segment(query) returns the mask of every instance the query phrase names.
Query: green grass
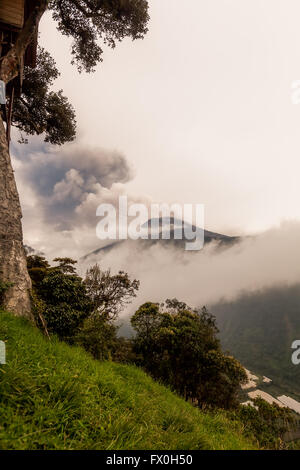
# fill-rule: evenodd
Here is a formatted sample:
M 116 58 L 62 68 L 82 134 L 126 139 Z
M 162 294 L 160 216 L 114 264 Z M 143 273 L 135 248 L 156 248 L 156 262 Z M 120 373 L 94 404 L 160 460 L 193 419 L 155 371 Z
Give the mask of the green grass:
M 0 340 L 6 341 L 7 363 L 0 366 L 0 449 L 62 449 L 135 450 L 144 449 L 155 450 L 226 449 L 253 449 L 255 446 L 243 436 L 240 424 L 229 422 L 222 412 L 212 414 L 202 413 L 164 387 L 155 382 L 140 369 L 108 362 L 102 363 L 94 360 L 82 349 L 69 346 L 54 339 L 50 342 L 34 327 L 22 318 L 17 318 L 8 313 L 0 312 Z

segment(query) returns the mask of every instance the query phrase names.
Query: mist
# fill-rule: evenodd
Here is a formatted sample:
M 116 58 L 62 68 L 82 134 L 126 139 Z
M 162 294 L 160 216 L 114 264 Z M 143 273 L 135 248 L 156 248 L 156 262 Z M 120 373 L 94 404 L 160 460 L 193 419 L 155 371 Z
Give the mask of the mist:
M 141 284 L 138 296 L 122 315 L 123 320 L 133 313 L 140 304 L 147 301 L 159 302 L 169 298 L 177 298 L 192 306 L 210 305 L 220 300 L 231 300 L 237 297 L 242 292 L 252 292 L 274 286 L 291 285 L 298 282 L 300 278 L 300 252 L 298 247 L 300 236 L 300 222 L 286 221 L 279 226 L 255 236 L 243 238 L 240 242 L 228 247 L 222 248 L 215 242 L 206 245 L 202 251 L 190 253 L 172 246 L 149 245 L 146 249 L 144 243 L 129 240 L 117 245 L 111 250 L 107 252 L 102 252 L 79 263 L 79 269 L 82 275 L 88 266 L 98 262 L 102 268 L 110 268 L 114 271 L 121 269 L 127 271 L 133 277 L 140 280 Z

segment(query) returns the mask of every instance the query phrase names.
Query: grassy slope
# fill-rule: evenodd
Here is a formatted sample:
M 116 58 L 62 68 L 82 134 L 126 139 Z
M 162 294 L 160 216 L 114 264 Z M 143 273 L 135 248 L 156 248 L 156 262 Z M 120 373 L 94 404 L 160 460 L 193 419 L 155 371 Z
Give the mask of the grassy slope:
M 202 413 L 175 395 L 166 388 L 156 383 L 147 375 L 135 367 L 94 361 L 89 355 L 79 348 L 74 348 L 54 340 L 49 342 L 33 327 L 24 320 L 6 313 L 0 312 L 0 340 L 6 341 L 7 355 L 7 364 L 0 366 L 0 449 L 139 449 L 172 449 L 247 449 L 255 447 L 241 435 L 239 426 L 228 422 L 222 413 L 211 415 Z

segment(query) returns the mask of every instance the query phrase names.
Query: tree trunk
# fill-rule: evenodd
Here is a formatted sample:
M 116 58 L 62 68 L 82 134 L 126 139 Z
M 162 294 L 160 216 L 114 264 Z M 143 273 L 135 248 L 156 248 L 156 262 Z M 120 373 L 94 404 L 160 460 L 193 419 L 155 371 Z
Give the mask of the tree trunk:
M 14 285 L 5 293 L 4 302 L 5 308 L 15 313 L 16 315 L 25 316 L 32 320 L 30 296 L 31 281 L 27 270 L 26 257 L 23 245 L 23 237 L 21 220 L 22 216 L 19 198 L 8 148 L 5 130 L 2 118 L 0 112 L 0 281 L 9 282 Z M 22 65 L 25 51 L 37 30 L 41 17 L 47 9 L 48 4 L 48 0 L 36 0 L 35 5 L 16 41 L 5 56 L 1 57 L 0 66 L 0 78 L 6 85 L 22 72 Z
M 27 270 L 26 257 L 23 245 L 23 237 L 21 220 L 22 216 L 18 192 L 16 185 L 7 143 L 5 130 L 1 114 L 0 117 L 0 281 L 13 283 L 13 286 L 9 288 L 4 297 L 4 307 L 17 315 L 25 316 L 32 320 L 30 296 L 31 281 Z

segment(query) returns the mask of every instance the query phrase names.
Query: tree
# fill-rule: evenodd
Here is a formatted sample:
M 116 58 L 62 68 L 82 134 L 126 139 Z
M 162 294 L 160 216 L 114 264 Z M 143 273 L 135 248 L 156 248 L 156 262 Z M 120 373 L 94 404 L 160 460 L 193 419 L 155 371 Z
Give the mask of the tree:
M 98 62 L 102 61 L 102 49 L 98 42 L 100 40 L 112 48 L 125 37 L 131 37 L 133 40 L 143 38 L 147 31 L 148 15 L 148 0 L 35 0 L 33 8 L 15 41 L 2 56 L 0 62 L 0 78 L 7 86 L 22 72 L 22 65 L 27 48 L 36 34 L 43 14 L 49 9 L 58 25 L 58 30 L 64 35 L 73 38 L 71 51 L 72 63 L 76 64 L 80 72 L 84 70 L 90 72 L 94 70 Z M 31 284 L 26 265 L 21 219 L 22 215 L 18 193 L 10 158 L 3 119 L 0 113 L 0 281 L 9 285 L 14 284 L 5 292 L 4 301 L 6 307 L 17 314 L 32 318 L 29 292 Z M 73 109 L 61 92 L 55 93 L 49 90 L 49 84 L 57 75 L 55 65 L 46 51 L 40 50 L 36 72 L 25 69 L 24 93 L 17 101 L 13 121 L 18 128 L 28 134 L 45 134 L 45 140 L 58 145 L 75 138 L 75 118 Z M 41 110 L 37 105 L 38 94 L 41 100 Z M 37 86 L 35 96 L 34 87 Z
M 117 337 L 118 327 L 113 323 L 117 316 L 124 306 L 130 302 L 131 298 L 135 296 L 140 283 L 136 280 L 131 281 L 127 273 L 121 272 L 114 276 L 108 271 L 101 271 L 98 264 L 88 270 L 85 281 L 77 274 L 75 265 L 77 261 L 67 257 L 53 259 L 57 266 L 51 266 L 43 256 L 32 255 L 27 257 L 27 264 L 32 283 L 33 314 L 37 325 L 47 334 L 56 334 L 63 340 L 81 345 L 96 358 L 101 360 L 116 357 L 118 361 L 128 361 L 133 355 L 131 342 Z M 1 297 L 1 282 L 0 284 L 0 301 Z
M 44 140 L 49 143 L 61 145 L 65 143 L 74 140 L 76 133 L 75 111 L 60 89 L 58 92 L 50 91 L 54 81 L 59 75 L 55 62 L 48 52 L 42 48 L 38 48 L 37 63 L 35 68 L 27 66 L 24 70 L 24 79 L 21 96 L 17 97 L 14 102 L 12 118 L 12 122 L 19 130 L 27 135 L 39 134 L 44 134 Z M 27 139 L 21 134 L 20 142 L 27 143 Z
M 58 257 L 53 260 L 54 262 L 58 263 L 58 266 L 54 269 L 60 271 L 64 274 L 72 274 L 76 275 L 76 270 L 75 266 L 77 263 L 77 261 L 72 259 L 72 258 L 67 257 L 63 257 L 63 258 Z
M 136 293 L 139 288 L 140 282 L 135 279 L 131 281 L 127 273 L 120 271 L 116 275 L 112 275 L 110 270 L 101 270 L 97 263 L 86 272 L 85 285 L 87 293 L 93 304 L 94 312 L 100 316 L 104 316 L 109 320 L 115 320 L 120 312 L 127 304 L 131 302 L 132 298 L 136 297 Z
M 193 310 L 184 302 L 180 301 L 176 298 L 172 299 L 167 299 L 163 304 L 162 302 L 161 307 L 170 313 L 178 313 L 181 311 L 189 311 Z
M 159 305 L 148 302 L 140 307 L 131 319 L 131 323 L 136 332 L 134 340 L 134 352 L 141 358 L 138 364 L 145 368 L 153 377 L 169 385 L 186 399 L 190 399 L 202 407 L 207 405 L 216 407 L 229 408 L 236 406 L 239 387 L 246 379 L 245 371 L 239 362 L 223 353 L 217 335 L 217 329 L 214 317 L 209 313 L 205 307 L 200 311 L 186 310 L 186 304 L 174 299 L 163 304 L 169 311 L 161 311 Z
M 28 270 L 32 283 L 33 288 L 34 288 L 38 289 L 40 286 L 44 278 L 50 270 L 50 266 L 48 262 L 44 256 L 34 255 L 29 255 L 31 256 L 27 256 L 27 266 Z
M 118 343 L 117 334 L 117 327 L 102 316 L 92 315 L 84 321 L 83 325 L 75 336 L 74 341 L 77 345 L 82 346 L 87 351 L 92 354 L 95 359 L 103 361 L 104 360 L 111 360 L 113 353 L 117 348 Z
M 75 268 L 76 261 L 69 258 L 56 258 L 54 261 L 58 262 L 58 266 L 47 268 L 43 276 L 39 271 L 38 282 L 34 279 L 35 292 L 39 298 L 43 303 L 44 308 L 42 313 L 46 323 L 49 332 L 58 335 L 60 339 L 66 340 L 72 342 L 74 337 L 77 333 L 82 325 L 85 319 L 91 315 L 93 309 L 93 305 L 87 293 L 85 285 L 81 277 L 77 275 Z M 30 267 L 30 273 L 35 277 L 38 273 L 36 269 Z

